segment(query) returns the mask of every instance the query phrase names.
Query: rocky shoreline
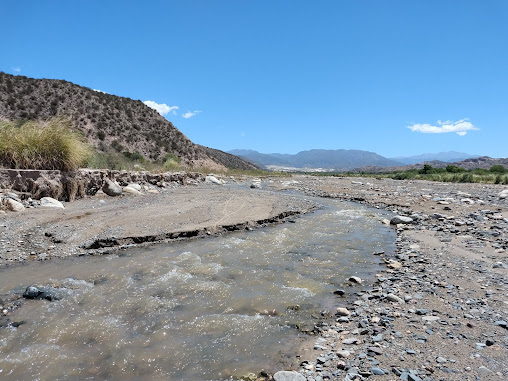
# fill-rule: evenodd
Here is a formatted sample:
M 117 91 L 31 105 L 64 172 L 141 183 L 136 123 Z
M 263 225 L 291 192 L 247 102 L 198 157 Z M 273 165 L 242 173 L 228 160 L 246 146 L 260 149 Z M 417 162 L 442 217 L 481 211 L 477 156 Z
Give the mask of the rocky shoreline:
M 364 280 L 361 292 L 349 293 L 346 284 L 343 290 L 337 290 L 337 309 L 317 320 L 313 331 L 316 337 L 313 349 L 301 355 L 299 370 L 277 372 L 273 378 L 278 381 L 365 380 L 508 380 L 508 240 L 508 220 L 506 197 L 503 187 L 475 184 L 450 184 L 349 178 L 321 180 L 302 178 L 294 186 L 308 194 L 359 202 L 378 208 L 390 209 L 401 217 L 390 221 L 397 231 L 397 251 L 392 255 L 388 253 L 372 253 L 381 256 L 386 264 L 386 271 L 378 274 L 374 280 Z
M 192 186 L 168 185 L 163 189 L 152 185 L 141 190 L 155 206 L 147 209 L 147 197 L 108 198 L 102 194 L 72 203 L 68 211 L 55 210 L 52 219 L 36 219 L 49 212 L 36 213 L 29 218 L 10 212 L 3 216 L 0 256 L 19 255 L 20 260 L 41 259 L 36 250 L 33 256 L 26 247 L 26 240 L 38 245 L 36 249 L 48 250 L 51 257 L 99 253 L 137 243 L 133 237 L 158 237 L 144 242 L 163 241 L 171 238 L 163 234 L 176 234 L 175 238 L 185 238 L 186 232 L 197 232 L 191 237 L 201 237 L 237 229 L 247 229 L 288 220 L 317 206 L 280 193 L 284 190 L 293 190 L 313 196 L 335 198 L 360 203 L 394 212 L 400 218 L 387 221 L 397 232 L 397 250 L 393 253 L 375 252 L 386 264 L 386 270 L 377 274 L 375 279 L 360 280 L 361 291 L 357 291 L 359 280 L 354 277 L 336 292 L 337 307 L 336 311 L 325 311 L 317 318 L 310 334 L 315 336 L 314 345 L 298 354 L 298 368 L 269 375 L 263 372 L 248 379 L 264 379 L 308 381 L 335 380 L 508 380 L 508 198 L 505 187 L 498 185 L 432 183 L 421 181 L 399 181 L 383 179 L 322 178 L 294 176 L 290 178 L 273 178 L 262 182 L 242 179 L 244 189 L 229 189 L 211 180 Z M 108 230 L 105 235 L 90 233 L 96 240 L 73 240 L 78 228 L 88 229 L 106 215 L 108 225 L 119 224 L 114 214 L 130 208 L 133 214 L 126 216 L 137 230 Z M 178 230 L 175 225 L 153 233 L 162 221 L 148 221 L 162 205 L 171 205 L 173 218 L 195 219 L 193 229 Z M 0 325 L 19 325 L 24 322 L 10 322 L 9 317 L 21 302 L 18 298 L 1 301 Z M 100 243 L 98 248 L 85 249 L 74 244 L 78 242 Z M 206 217 L 211 213 L 221 213 L 211 223 Z M 233 179 L 218 179 L 220 183 L 233 183 Z M 53 295 L 44 289 L 39 295 Z M 203 198 L 201 203 L 193 204 L 199 198 Z M 210 210 L 210 205 L 221 206 Z M 148 195 L 150 189 L 158 191 Z M 15 237 L 21 231 L 21 239 Z M 185 225 L 182 219 L 179 228 Z

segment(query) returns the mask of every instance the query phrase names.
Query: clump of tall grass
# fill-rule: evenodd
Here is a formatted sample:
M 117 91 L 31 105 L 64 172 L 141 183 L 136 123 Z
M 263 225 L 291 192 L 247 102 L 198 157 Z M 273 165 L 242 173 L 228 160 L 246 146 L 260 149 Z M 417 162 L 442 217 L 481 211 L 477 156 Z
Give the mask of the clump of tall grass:
M 86 163 L 88 158 L 93 152 L 85 137 L 72 129 L 72 123 L 68 118 L 56 117 L 46 121 L 0 121 L 0 163 L 7 167 L 18 169 L 34 169 L 70 171 L 78 168 Z

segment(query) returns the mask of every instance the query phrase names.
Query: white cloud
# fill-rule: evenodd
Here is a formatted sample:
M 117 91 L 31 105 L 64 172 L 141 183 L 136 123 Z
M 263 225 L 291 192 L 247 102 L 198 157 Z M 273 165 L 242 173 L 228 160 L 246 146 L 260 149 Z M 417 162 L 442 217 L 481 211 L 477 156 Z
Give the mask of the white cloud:
M 15 67 L 11 69 L 16 73 L 20 73 L 21 72 L 21 68 L 19 67 Z
M 174 111 L 179 109 L 179 107 L 177 106 L 169 106 L 166 104 L 159 104 L 153 101 L 149 100 L 145 101 L 143 101 L 144 104 L 153 109 L 157 111 L 160 115 L 165 115 L 172 111 L 176 116 L 176 111 Z
M 429 124 L 415 124 L 407 127 L 414 132 L 429 133 L 451 133 L 455 132 L 460 136 L 466 135 L 468 131 L 478 130 L 480 129 L 476 127 L 466 118 L 455 122 L 451 121 L 444 121 L 438 120 L 438 126 L 434 126 Z
M 194 111 L 189 111 L 183 114 L 182 117 L 186 119 L 190 118 L 196 115 L 201 112 L 203 111 L 197 110 Z

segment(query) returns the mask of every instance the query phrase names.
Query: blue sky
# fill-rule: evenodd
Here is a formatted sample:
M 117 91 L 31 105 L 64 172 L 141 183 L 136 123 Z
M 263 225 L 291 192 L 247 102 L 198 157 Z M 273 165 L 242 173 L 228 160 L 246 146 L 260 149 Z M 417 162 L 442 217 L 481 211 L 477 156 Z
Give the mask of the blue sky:
M 165 117 L 196 143 L 220 149 L 249 148 L 264 152 L 294 153 L 311 148 L 370 150 L 389 157 L 452 150 L 498 157 L 508 157 L 508 1 L 452 1 L 279 1 L 273 0 L 241 1 L 202 0 L 176 1 L 0 1 L 0 17 L 2 28 L 0 35 L 0 71 L 32 77 L 62 79 L 113 94 L 167 105 Z

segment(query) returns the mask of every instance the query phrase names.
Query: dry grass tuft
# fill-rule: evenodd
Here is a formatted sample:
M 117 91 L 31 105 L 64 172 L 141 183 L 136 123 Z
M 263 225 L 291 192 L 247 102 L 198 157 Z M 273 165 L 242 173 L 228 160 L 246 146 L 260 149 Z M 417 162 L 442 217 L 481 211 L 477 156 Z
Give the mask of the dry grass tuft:
M 85 164 L 93 151 L 83 136 L 72 129 L 72 123 L 68 118 L 56 117 L 45 122 L 37 121 L 0 121 L 0 163 L 7 167 L 19 169 L 36 169 L 72 171 Z

